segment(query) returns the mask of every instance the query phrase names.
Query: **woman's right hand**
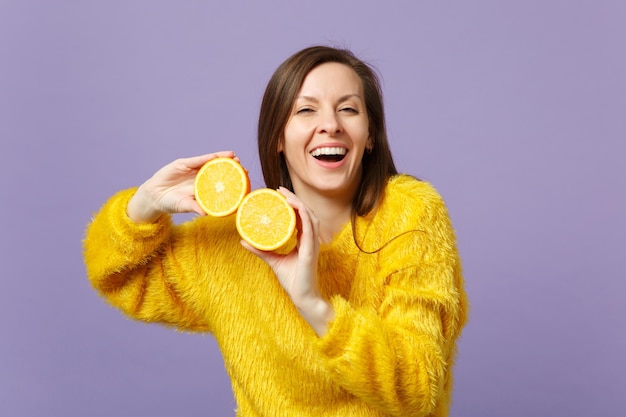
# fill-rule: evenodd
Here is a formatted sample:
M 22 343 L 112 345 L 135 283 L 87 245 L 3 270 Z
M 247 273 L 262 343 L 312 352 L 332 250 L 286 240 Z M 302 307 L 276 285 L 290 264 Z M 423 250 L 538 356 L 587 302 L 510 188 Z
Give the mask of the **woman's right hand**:
M 148 223 L 154 221 L 163 214 L 192 212 L 202 215 L 206 215 L 195 200 L 194 189 L 194 180 L 199 169 L 208 161 L 218 157 L 229 157 L 239 161 L 233 151 L 224 151 L 194 157 L 177 159 L 159 170 L 153 176 L 140 186 L 135 194 L 128 203 L 127 211 L 128 217 L 137 223 Z

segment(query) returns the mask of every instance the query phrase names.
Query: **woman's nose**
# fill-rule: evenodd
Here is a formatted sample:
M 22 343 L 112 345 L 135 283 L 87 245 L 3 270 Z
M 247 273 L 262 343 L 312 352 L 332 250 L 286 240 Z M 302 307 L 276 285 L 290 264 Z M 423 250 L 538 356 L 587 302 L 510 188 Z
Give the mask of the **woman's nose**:
M 332 111 L 328 111 L 324 112 L 320 112 L 320 118 L 318 128 L 318 133 L 325 133 L 331 136 L 341 133 L 342 129 L 340 121 L 336 112 Z

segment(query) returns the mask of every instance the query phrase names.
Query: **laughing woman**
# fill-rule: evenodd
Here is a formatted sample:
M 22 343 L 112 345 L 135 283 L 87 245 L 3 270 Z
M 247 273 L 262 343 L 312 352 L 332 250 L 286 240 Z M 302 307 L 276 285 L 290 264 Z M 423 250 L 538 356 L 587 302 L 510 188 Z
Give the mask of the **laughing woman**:
M 380 83 L 371 68 L 348 51 L 322 46 L 304 49 L 287 59 L 275 72 L 267 87 L 260 110 L 258 136 L 259 155 L 266 185 L 283 193 L 299 217 L 298 244 L 289 254 L 259 251 L 241 241 L 232 216 L 224 218 L 205 216 L 194 198 L 193 180 L 199 168 L 213 157 L 237 157 L 231 150 L 173 161 L 140 186 L 116 194 L 104 205 L 87 230 L 83 251 L 90 281 L 101 295 L 133 319 L 170 325 L 182 330 L 212 333 L 221 349 L 238 407 L 237 416 L 447 416 L 452 392 L 452 369 L 457 339 L 466 320 L 467 304 L 454 232 L 444 202 L 431 185 L 396 171 L 387 139 Z M 171 213 L 195 212 L 202 216 L 180 225 L 171 224 Z

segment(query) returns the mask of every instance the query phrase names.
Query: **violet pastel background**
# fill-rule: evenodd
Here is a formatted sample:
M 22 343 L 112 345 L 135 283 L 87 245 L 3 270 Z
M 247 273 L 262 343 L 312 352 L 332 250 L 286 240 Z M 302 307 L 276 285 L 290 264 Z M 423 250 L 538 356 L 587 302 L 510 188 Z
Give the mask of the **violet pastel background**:
M 0 234 L 0 416 L 233 416 L 235 406 L 219 353 L 211 336 L 184 334 L 127 320 L 97 297 L 86 280 L 81 254 L 81 239 L 90 217 L 115 190 L 137 185 L 173 158 L 233 148 L 251 172 L 253 187 L 263 186 L 254 144 L 257 111 L 266 82 L 278 63 L 300 48 L 319 43 L 347 46 L 376 66 L 382 75 L 390 137 L 398 168 L 432 182 L 446 198 L 458 235 L 472 307 L 471 320 L 460 341 L 452 417 L 626 415 L 626 325 L 624 253 L 626 249 L 626 168 L 626 1 L 389 1 L 245 2 L 137 0 L 81 1 L 4 0 L 0 2 L 0 211 L 4 225 Z

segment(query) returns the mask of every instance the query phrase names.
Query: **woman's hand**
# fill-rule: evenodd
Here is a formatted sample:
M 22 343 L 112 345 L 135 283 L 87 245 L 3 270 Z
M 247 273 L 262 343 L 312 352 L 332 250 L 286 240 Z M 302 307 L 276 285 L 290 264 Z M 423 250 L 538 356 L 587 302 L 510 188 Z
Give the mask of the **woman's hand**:
M 328 324 L 334 316 L 332 306 L 321 296 L 318 286 L 317 266 L 320 246 L 319 229 L 319 221 L 313 212 L 294 194 L 281 186 L 278 190 L 286 197 L 288 202 L 296 211 L 298 218 L 298 241 L 296 246 L 288 255 L 280 255 L 274 252 L 259 251 L 242 240 L 242 245 L 262 259 L 271 267 L 279 281 L 294 303 L 303 317 L 320 336 L 326 333 Z
M 138 223 L 147 223 L 155 221 L 162 214 L 193 212 L 201 215 L 205 214 L 195 200 L 194 191 L 194 182 L 197 172 L 207 161 L 219 157 L 229 157 L 238 160 L 233 151 L 224 151 L 194 157 L 177 159 L 159 170 L 148 180 L 139 187 L 136 193 L 129 202 L 127 212 L 129 218 Z

